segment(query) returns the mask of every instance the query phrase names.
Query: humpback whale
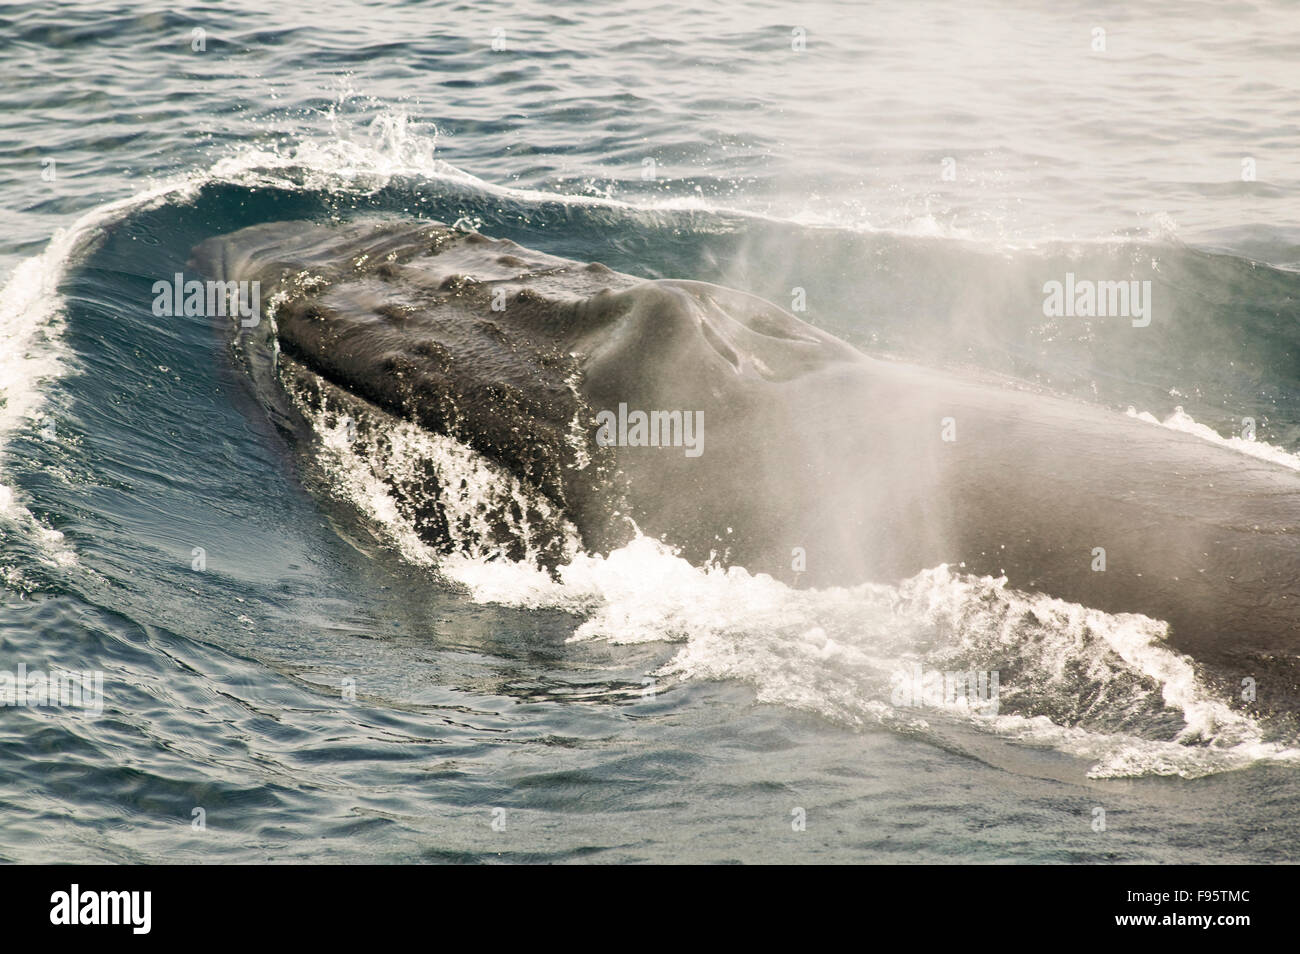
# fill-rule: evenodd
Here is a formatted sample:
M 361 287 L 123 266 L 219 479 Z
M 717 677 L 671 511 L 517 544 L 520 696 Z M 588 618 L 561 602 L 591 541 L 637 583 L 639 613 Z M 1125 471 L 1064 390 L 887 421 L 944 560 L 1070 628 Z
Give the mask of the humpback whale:
M 193 250 L 192 267 L 219 281 L 258 281 L 274 320 L 237 334 L 253 379 L 275 414 L 293 415 L 274 392 L 341 409 L 364 426 L 379 415 L 453 438 L 506 469 L 551 506 L 529 523 L 541 540 L 559 513 L 590 552 L 606 552 L 626 541 L 634 527 L 669 544 L 693 562 L 714 561 L 817 586 L 896 580 L 941 563 L 1113 613 L 1139 613 L 1168 622 L 1171 645 L 1226 673 L 1228 682 L 1268 670 L 1261 696 L 1294 711 L 1300 692 L 1300 473 L 1126 415 L 1007 382 L 873 357 L 753 295 L 694 280 L 647 280 L 432 222 L 389 219 L 334 225 L 290 221 L 258 225 L 208 240 Z M 447 490 L 433 474 L 393 482 L 431 546 L 454 549 L 453 519 L 436 503 Z M 674 429 L 689 419 L 701 430 L 700 454 L 685 453 Z M 533 551 L 550 566 L 565 557 L 558 530 Z

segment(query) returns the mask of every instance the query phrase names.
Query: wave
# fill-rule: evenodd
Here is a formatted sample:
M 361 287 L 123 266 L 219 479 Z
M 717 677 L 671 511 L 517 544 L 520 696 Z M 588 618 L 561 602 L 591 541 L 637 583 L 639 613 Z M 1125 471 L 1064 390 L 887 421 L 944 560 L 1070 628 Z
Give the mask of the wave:
M 1267 760 L 1295 761 L 1300 750 L 1267 739 L 1257 721 L 1228 707 L 1201 681 L 1191 660 L 1162 645 L 1165 624 L 1135 614 L 1112 615 L 1038 594 L 1008 590 L 1005 579 L 969 577 L 940 565 L 893 586 L 868 584 L 846 589 L 802 590 L 740 568 L 693 567 L 653 540 L 643 537 L 606 557 L 580 556 L 553 580 L 531 567 L 454 557 L 442 562 L 442 572 L 466 587 L 476 601 L 537 609 L 560 609 L 584 616 L 572 639 L 620 643 L 658 641 L 684 644 L 658 674 L 667 679 L 737 679 L 754 686 L 758 701 L 804 709 L 851 726 L 877 725 L 927 733 L 937 724 L 956 722 L 1018 742 L 1049 746 L 1096 763 L 1087 772 L 1093 779 L 1162 774 L 1196 777 Z M 899 685 L 919 668 L 923 673 L 999 672 L 999 712 L 985 715 L 955 699 L 918 706 L 915 694 L 899 705 Z
M 355 441 L 340 408 L 300 406 L 319 436 L 320 465 L 335 495 L 347 500 L 405 561 L 435 569 L 476 602 L 572 612 L 580 618 L 572 639 L 671 644 L 677 648 L 657 674 L 666 684 L 695 679 L 736 679 L 752 686 L 759 701 L 806 710 L 848 726 L 882 726 L 938 738 L 967 729 L 1088 759 L 1093 778 L 1151 775 L 1199 776 L 1264 761 L 1293 761 L 1300 753 L 1218 697 L 1189 660 L 1163 645 L 1164 623 L 1138 616 L 1108 614 L 1037 594 L 1010 590 L 1003 579 L 970 577 L 939 565 L 897 584 L 821 590 L 799 589 L 738 567 L 693 566 L 654 540 L 642 536 L 604 557 L 581 553 L 576 532 L 507 472 L 464 446 L 396 421 L 367 441 Z M 76 358 L 65 342 L 60 284 L 106 229 L 139 212 L 192 202 L 216 185 L 236 186 L 248 197 L 265 190 L 344 197 L 372 195 L 408 179 L 403 197 L 449 185 L 526 208 L 555 204 L 639 217 L 712 217 L 706 228 L 725 231 L 734 217 L 853 231 L 871 228 L 863 222 L 773 217 L 692 197 L 618 199 L 605 195 L 569 195 L 490 184 L 436 157 L 437 131 L 412 125 L 398 112 L 385 112 L 358 135 L 340 119 L 333 137 L 279 149 L 245 146 L 204 170 L 89 211 L 56 237 L 40 255 L 19 264 L 0 295 L 0 388 L 0 479 L 6 476 L 14 445 L 58 425 L 55 382 L 76 369 Z M 462 533 L 477 542 L 467 555 L 430 552 L 374 467 L 381 457 L 389 474 L 432 466 L 444 486 L 459 488 L 454 507 Z M 924 672 L 999 673 L 999 707 L 995 715 L 947 705 L 899 704 L 899 677 L 919 668 Z M 17 484 L 0 483 L 0 517 L 53 566 L 75 567 L 78 556 L 62 534 L 35 515 Z M 1292 469 L 1300 469 L 1300 457 L 1273 443 L 1219 435 L 1179 409 L 1162 422 L 1151 414 L 1132 414 Z M 513 535 L 527 551 L 522 558 L 493 539 L 480 508 L 541 514 L 546 530 L 520 521 Z M 554 577 L 535 568 L 536 539 L 560 536 L 565 554 Z M 970 240 L 927 215 L 902 234 L 912 238 Z M 21 590 L 22 566 L 5 567 L 6 581 Z
M 1292 453 L 1279 446 L 1257 439 L 1251 429 L 1249 437 L 1230 436 L 1225 438 L 1212 428 L 1193 419 L 1180 404 L 1163 420 L 1146 411 L 1140 412 L 1130 405 L 1126 415 L 1146 422 L 1191 435 L 1218 446 L 1225 447 L 1246 456 L 1264 460 L 1292 470 L 1300 471 L 1300 454 Z
M 348 118 L 356 92 L 346 89 L 328 109 L 329 137 L 308 137 L 287 146 L 244 144 L 217 160 L 206 175 L 207 179 L 273 187 L 288 184 L 310 190 L 371 193 L 401 179 L 451 185 L 530 208 L 552 204 L 651 217 L 679 215 L 691 221 L 703 217 L 900 238 L 937 239 L 970 244 L 998 251 L 1021 252 L 1061 245 L 1109 247 L 1166 245 L 1178 242 L 1178 226 L 1167 214 L 1152 214 L 1147 228 L 1109 236 L 1085 237 L 1063 233 L 1023 239 L 1000 228 L 963 224 L 961 218 L 932 208 L 928 199 L 893 225 L 874 223 L 871 211 L 857 202 L 796 206 L 760 197 L 729 201 L 701 194 L 626 192 L 615 196 L 616 183 L 584 186 L 584 191 L 557 191 L 513 186 L 486 180 L 440 157 L 440 135 L 436 124 L 412 120 L 406 111 L 385 106 L 367 122 L 359 124 Z M 472 220 L 463 223 L 476 228 L 482 223 Z
M 152 188 L 130 198 L 101 205 L 80 216 L 72 224 L 56 233 L 41 253 L 18 264 L 0 291 L 0 404 L 0 480 L 7 475 L 12 440 L 25 429 L 29 440 L 58 440 L 57 411 L 50 408 L 51 385 L 75 366 L 75 358 L 63 340 L 63 302 L 58 288 L 76 261 L 92 247 L 106 227 L 132 213 L 155 206 L 192 188 L 192 181 Z M 21 490 L 0 481 L 0 517 L 36 546 L 37 557 L 53 566 L 72 566 L 78 560 L 63 534 L 37 518 L 25 504 Z M 21 565 L 4 566 L 4 580 L 17 590 L 25 588 Z

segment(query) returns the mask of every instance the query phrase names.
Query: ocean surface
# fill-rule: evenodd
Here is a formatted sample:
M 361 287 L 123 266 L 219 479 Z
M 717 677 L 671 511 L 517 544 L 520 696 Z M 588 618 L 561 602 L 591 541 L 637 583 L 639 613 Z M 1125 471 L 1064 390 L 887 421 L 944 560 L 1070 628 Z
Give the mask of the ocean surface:
M 382 491 L 321 445 L 328 493 L 309 488 L 301 460 L 250 397 L 223 329 L 205 319 L 155 317 L 151 285 L 181 271 L 198 241 L 260 222 L 395 214 L 433 219 L 641 276 L 715 281 L 788 306 L 802 288 L 807 320 L 872 354 L 1004 376 L 1231 445 L 1249 465 L 1300 467 L 1300 6 L 1290 2 L 1099 3 L 1072 14 L 1051 3 L 456 3 L 19 3 L 0 5 L 0 670 L 101 672 L 103 709 L 32 705 L 0 708 L 0 859 L 18 862 L 1292 862 L 1300 858 L 1300 734 L 1293 719 L 1261 716 L 1164 644 L 1160 621 L 1106 614 L 937 566 L 909 579 L 830 590 L 800 588 L 738 568 L 693 567 L 647 537 L 604 557 L 577 556 L 555 580 L 527 566 L 431 555 L 394 518 Z M 1125 323 L 1043 316 L 1043 277 L 1122 278 L 1149 273 L 1166 320 L 1138 335 Z M 891 676 L 914 668 L 1017 672 L 995 716 L 896 705 Z

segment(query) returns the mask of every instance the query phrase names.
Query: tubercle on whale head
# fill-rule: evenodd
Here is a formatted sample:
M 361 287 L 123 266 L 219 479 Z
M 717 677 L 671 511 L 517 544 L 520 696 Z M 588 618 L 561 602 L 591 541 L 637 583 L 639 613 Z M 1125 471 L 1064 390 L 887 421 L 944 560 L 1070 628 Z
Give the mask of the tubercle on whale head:
M 649 413 L 698 414 L 717 423 L 737 420 L 753 409 L 780 399 L 778 392 L 795 387 L 797 381 L 811 375 L 822 376 L 835 365 L 866 367 L 869 360 L 850 346 L 815 329 L 772 304 L 748 294 L 701 282 L 670 280 L 644 281 L 624 289 L 601 291 L 577 303 L 566 348 L 581 361 L 584 393 L 595 409 L 612 413 L 622 405 Z

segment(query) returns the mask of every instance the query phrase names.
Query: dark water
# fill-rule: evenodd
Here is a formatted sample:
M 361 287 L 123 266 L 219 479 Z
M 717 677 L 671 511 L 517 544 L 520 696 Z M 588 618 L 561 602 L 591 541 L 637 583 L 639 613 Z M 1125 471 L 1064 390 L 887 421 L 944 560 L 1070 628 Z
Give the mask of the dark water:
M 335 460 L 307 461 L 263 417 L 230 358 L 227 330 L 204 318 L 156 318 L 151 285 L 181 270 L 197 241 L 259 222 L 399 214 L 431 218 L 646 277 L 696 278 L 746 289 L 788 307 L 803 288 L 808 320 L 872 352 L 990 373 L 1232 439 L 1257 422 L 1242 465 L 1300 468 L 1300 163 L 1289 137 L 1297 118 L 1294 5 L 1104 6 L 1087 17 L 930 4 L 868 16 L 852 4 L 726 12 L 670 7 L 322 3 L 272 13 L 244 5 L 18 4 L 0 9 L 0 188 L 6 211 L 0 304 L 0 667 L 102 671 L 103 713 L 35 706 L 0 709 L 0 858 L 21 861 L 491 860 L 998 861 L 1295 861 L 1298 739 L 1286 721 L 1263 720 L 1160 645 L 1158 624 L 1107 616 L 936 570 L 899 584 L 825 593 L 689 567 L 644 540 L 602 561 L 582 561 L 557 585 L 521 568 L 468 564 L 436 572 Z M 937 669 L 992 668 L 1035 674 L 992 723 L 890 705 L 889 672 L 918 662 Z M 1044 317 L 1042 284 L 1065 276 L 1153 282 L 1153 324 Z M 324 493 L 310 489 L 318 465 L 338 481 Z M 1096 26 L 1107 30 L 1106 53 L 1089 50 Z

